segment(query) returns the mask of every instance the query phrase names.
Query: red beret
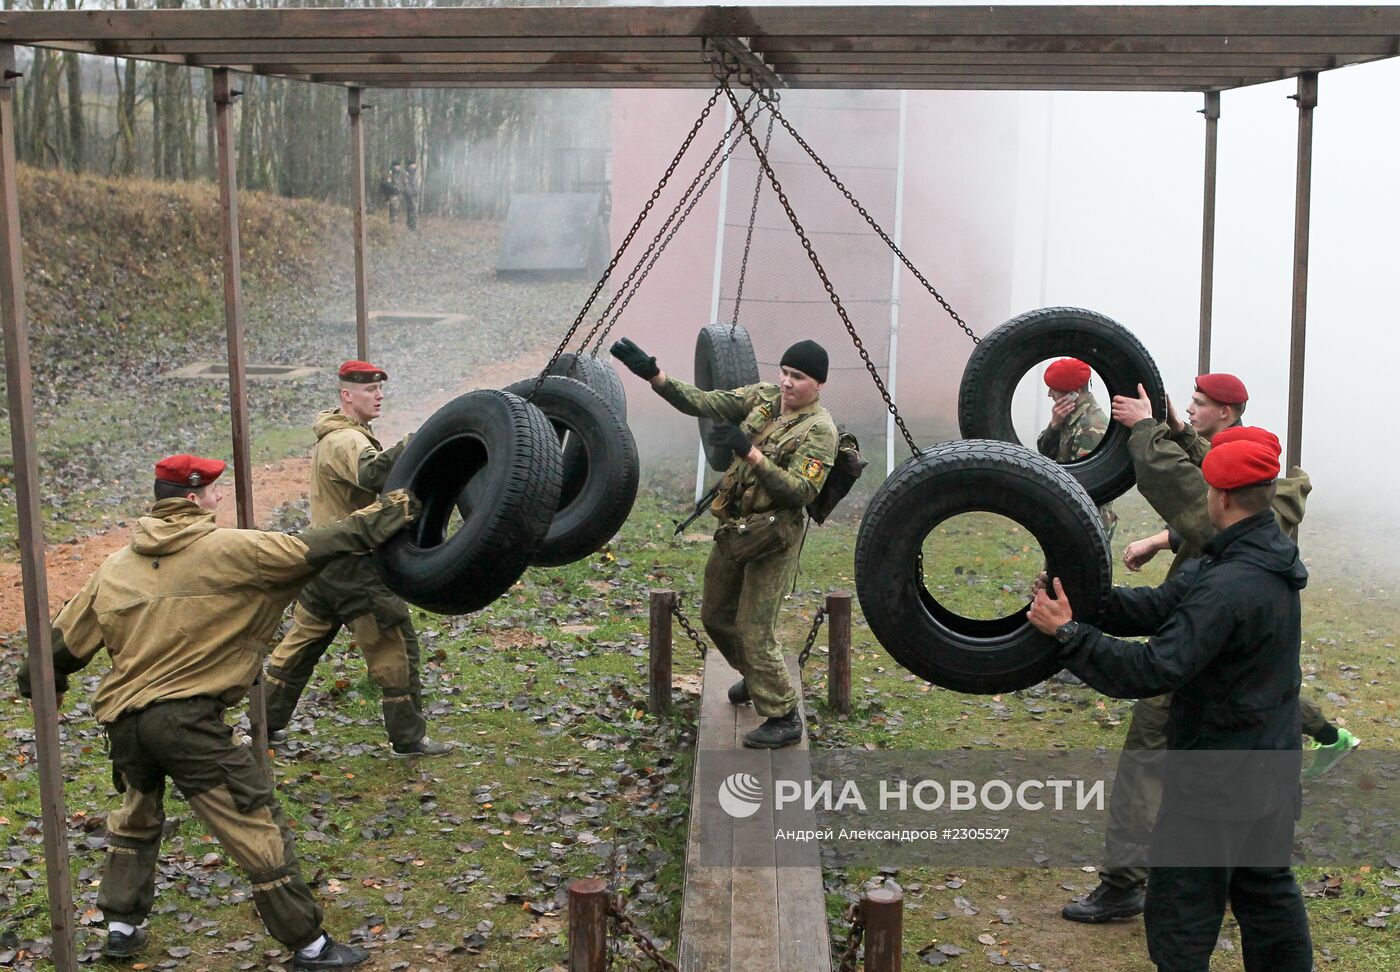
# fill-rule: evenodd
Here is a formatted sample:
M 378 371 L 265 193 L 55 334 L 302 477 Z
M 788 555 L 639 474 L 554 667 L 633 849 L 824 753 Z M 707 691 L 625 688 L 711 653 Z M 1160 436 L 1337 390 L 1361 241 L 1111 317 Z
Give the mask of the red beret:
M 1234 426 L 1217 433 L 1212 439 L 1212 448 L 1232 442 L 1246 441 L 1261 444 L 1270 448 L 1276 458 L 1280 456 L 1282 451 L 1280 442 L 1275 434 L 1261 427 Z
M 377 366 L 361 360 L 348 360 L 341 365 L 338 372 L 339 379 L 343 381 L 362 383 L 372 383 L 387 380 L 387 372 Z
M 1213 373 L 1196 376 L 1195 389 L 1218 403 L 1226 405 L 1238 405 L 1248 402 L 1248 393 L 1242 381 L 1234 375 L 1226 373 Z
M 1237 439 L 1220 445 L 1213 445 L 1203 461 L 1202 470 L 1206 482 L 1217 489 L 1230 490 L 1264 483 L 1276 479 L 1280 471 L 1278 452 L 1271 446 L 1265 443 Z
M 1090 381 L 1091 371 L 1089 364 L 1075 358 L 1062 358 L 1047 366 L 1044 377 L 1045 383 L 1050 389 L 1061 392 L 1075 391 L 1085 386 Z
M 226 468 L 226 463 L 220 460 L 204 458 L 187 454 L 177 454 L 162 459 L 155 465 L 155 478 L 160 481 L 183 487 L 198 488 L 209 484 L 216 480 Z

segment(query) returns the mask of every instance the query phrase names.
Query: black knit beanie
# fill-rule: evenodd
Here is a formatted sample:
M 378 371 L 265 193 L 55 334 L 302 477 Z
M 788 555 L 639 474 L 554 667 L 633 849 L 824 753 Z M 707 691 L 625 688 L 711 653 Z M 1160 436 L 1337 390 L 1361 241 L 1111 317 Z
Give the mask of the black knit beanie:
M 802 372 L 820 383 L 825 383 L 828 375 L 828 354 L 821 345 L 811 340 L 803 340 L 789 347 L 784 353 L 780 361 L 780 366 L 787 366 Z

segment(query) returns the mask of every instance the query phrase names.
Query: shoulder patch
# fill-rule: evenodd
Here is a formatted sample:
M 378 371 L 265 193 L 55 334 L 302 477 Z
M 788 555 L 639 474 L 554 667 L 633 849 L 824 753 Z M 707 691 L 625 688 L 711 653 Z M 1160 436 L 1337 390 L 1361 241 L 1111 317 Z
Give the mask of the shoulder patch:
M 814 458 L 809 458 L 805 460 L 800 471 L 802 476 L 810 480 L 815 480 L 820 477 L 826 465 L 820 459 Z

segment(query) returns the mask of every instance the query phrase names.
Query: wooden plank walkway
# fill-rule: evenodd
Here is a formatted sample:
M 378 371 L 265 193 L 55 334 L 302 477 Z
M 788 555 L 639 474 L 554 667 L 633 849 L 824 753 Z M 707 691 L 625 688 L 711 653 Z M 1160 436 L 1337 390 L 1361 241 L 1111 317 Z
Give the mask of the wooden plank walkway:
M 816 844 L 792 867 L 793 852 L 784 850 L 784 867 L 778 868 L 773 843 L 774 821 L 771 797 L 752 816 L 736 820 L 719 808 L 716 780 L 725 774 L 727 755 L 742 749 L 747 770 L 765 781 L 771 780 L 771 752 L 743 750 L 742 736 L 762 722 L 751 705 L 733 706 L 727 701 L 726 688 L 739 677 L 718 652 L 711 649 L 706 658 L 696 759 L 679 948 L 679 969 L 688 972 L 831 972 L 830 953 L 820 861 Z M 744 847 L 741 867 L 705 866 L 702 848 L 710 861 L 725 844 Z M 784 772 L 809 770 L 806 738 L 797 749 L 784 750 Z M 768 848 L 756 857 L 753 848 L 767 841 Z M 795 680 L 798 676 L 795 659 L 788 658 Z

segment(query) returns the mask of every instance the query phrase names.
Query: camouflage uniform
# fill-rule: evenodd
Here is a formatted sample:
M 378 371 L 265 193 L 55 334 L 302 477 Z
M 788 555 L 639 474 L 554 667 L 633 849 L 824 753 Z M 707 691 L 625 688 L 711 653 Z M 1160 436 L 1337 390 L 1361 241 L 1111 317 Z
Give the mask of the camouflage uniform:
M 1182 540 L 1167 576 L 1172 577 L 1185 562 L 1201 556 L 1204 546 L 1217 532 L 1209 519 L 1206 500 L 1207 486 L 1199 468 L 1211 444 L 1189 425 L 1174 434 L 1166 423 L 1146 418 L 1133 426 L 1128 440 L 1140 493 Z M 1162 800 L 1160 761 L 1167 747 L 1165 731 L 1171 700 L 1171 694 L 1135 701 L 1124 743 L 1118 781 L 1110 795 L 1106 848 L 1111 864 L 1100 868 L 1101 881 L 1124 890 L 1145 884 L 1149 870 L 1144 866 L 1125 866 L 1120 862 L 1145 860 L 1146 850 L 1133 835 L 1149 834 Z M 1291 537 L 1296 536 L 1311 485 L 1308 475 L 1296 465 L 1278 480 L 1273 508 L 1280 527 Z M 1304 732 L 1311 736 L 1328 723 L 1314 702 L 1301 695 L 1299 701 Z
M 1071 463 L 1083 458 L 1093 451 L 1107 434 L 1108 418 L 1088 391 L 1081 393 L 1075 408 L 1058 428 L 1049 426 L 1038 435 L 1037 448 L 1040 454 L 1060 464 Z M 1118 519 L 1110 503 L 1098 507 L 1107 536 L 1112 539 Z
M 400 204 L 399 197 L 399 166 L 394 166 L 386 173 L 379 186 L 381 195 L 386 207 L 389 220 L 392 223 L 396 222 Z
M 805 520 L 804 507 L 818 495 L 837 455 L 838 431 L 827 410 L 817 402 L 792 415 L 781 414 L 781 391 L 775 384 L 761 383 L 727 391 L 704 391 L 670 376 L 656 392 L 684 414 L 739 424 L 765 458 L 756 467 L 737 457 L 727 469 L 711 510 L 720 522 L 705 570 L 702 613 L 703 626 L 730 665 L 743 675 L 757 713 L 765 717 L 782 717 L 796 708 L 796 696 L 774 629 L 783 597 L 794 580 Z M 771 531 L 762 551 L 755 556 L 742 545 L 759 539 L 756 531 Z
M 406 226 L 411 230 L 416 230 L 417 226 L 419 186 L 419 181 L 416 168 L 405 166 L 398 171 L 396 182 L 396 186 L 403 201 Z
M 427 731 L 422 713 L 419 646 L 406 603 L 386 588 L 369 555 L 347 557 L 331 565 L 304 589 L 293 611 L 292 627 L 273 652 L 266 676 L 266 704 L 269 731 L 284 729 L 319 662 L 343 626 L 348 627 L 367 664 L 370 677 L 381 690 L 384 723 L 391 742 L 403 750 L 420 741 Z M 369 427 L 333 409 L 320 413 L 313 427 L 317 440 L 312 456 L 311 519 L 313 527 L 333 522 L 375 499 L 404 443 L 384 451 Z
M 199 818 L 251 880 L 254 903 L 270 934 L 292 950 L 306 947 L 320 937 L 321 911 L 299 872 L 291 829 L 275 798 L 271 776 L 257 764 L 249 746 L 236 744 L 221 713 L 246 695 L 286 605 L 319 568 L 348 551 L 368 551 L 405 522 L 397 504 L 360 512 L 337 524 L 299 536 L 215 527 L 214 514 L 181 497 L 158 501 L 134 529 L 132 544 L 110 556 L 52 622 L 56 690 L 66 691 L 68 675 L 84 668 L 104 645 L 113 663 L 95 693 L 92 709 L 108 735 L 115 787 L 124 797 L 122 806 L 107 816 L 108 852 L 97 901 L 107 920 L 139 925 L 150 913 L 154 899 L 156 866 L 165 819 L 163 805 L 166 777 L 171 779 Z M 30 695 L 27 663 L 19 674 L 21 694 Z

